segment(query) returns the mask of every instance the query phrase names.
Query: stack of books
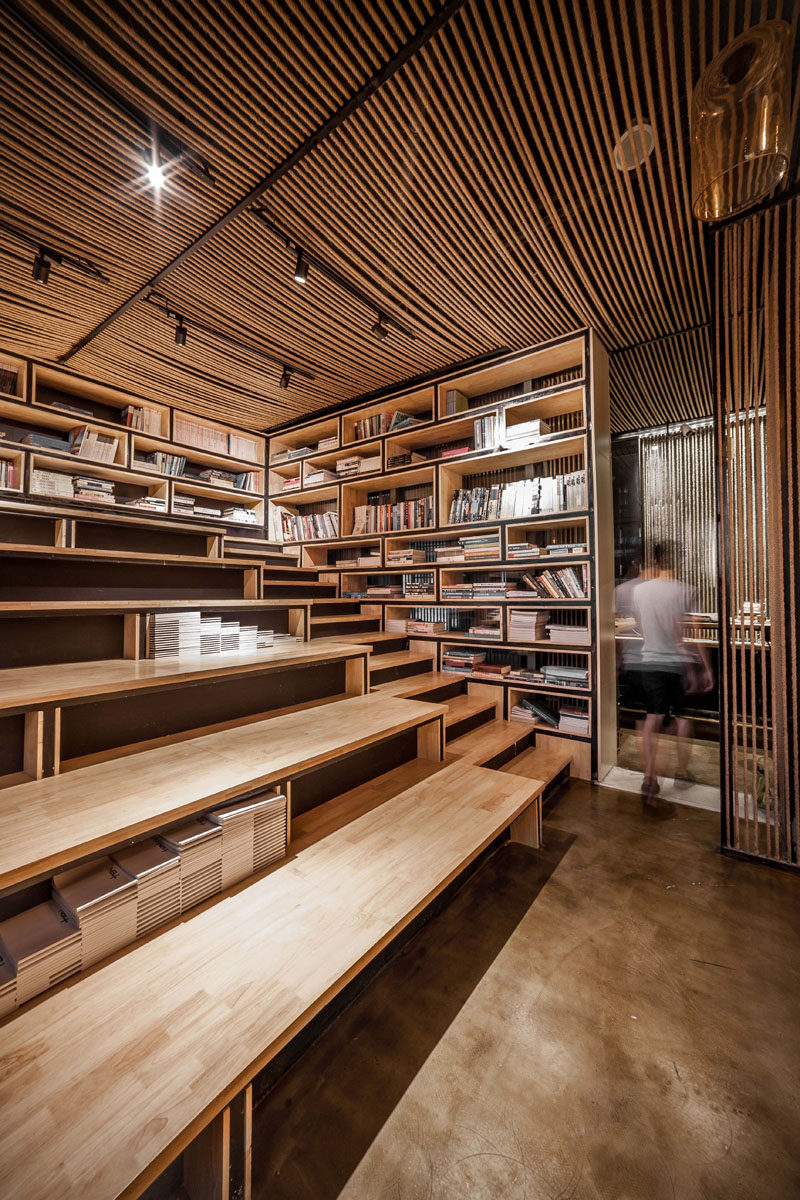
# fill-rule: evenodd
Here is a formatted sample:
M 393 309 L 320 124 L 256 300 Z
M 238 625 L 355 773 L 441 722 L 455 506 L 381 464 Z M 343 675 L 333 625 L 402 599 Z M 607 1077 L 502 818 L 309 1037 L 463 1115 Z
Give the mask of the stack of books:
M 484 577 L 478 577 L 472 584 L 473 595 L 474 599 L 504 600 L 513 593 L 513 584 L 504 577 L 494 579 L 491 574 Z
M 324 483 L 336 482 L 338 477 L 335 473 L 325 468 L 320 467 L 311 469 L 306 472 L 305 479 L 305 486 L 317 486 Z
M 17 1001 L 16 996 L 16 989 L 17 983 L 15 969 L 8 963 L 0 953 L 0 1019 L 15 1009 Z
M 427 456 L 412 450 L 406 450 L 407 451 L 387 457 L 386 469 L 390 470 L 409 466 L 427 461 Z
M 443 650 L 442 667 L 443 672 L 469 675 L 473 673 L 476 666 L 485 662 L 486 656 L 485 652 L 458 647 L 448 646 Z
M 507 423 L 505 437 L 507 442 L 511 442 L 523 440 L 530 443 L 534 443 L 538 440 L 551 433 L 551 427 L 545 420 L 539 418 L 508 425 Z
M 16 1004 L 21 1004 L 81 970 L 81 931 L 67 913 L 62 913 L 55 901 L 51 900 L 26 910 L 0 923 L 0 944 L 5 960 L 16 975 Z
M 184 912 L 219 892 L 222 886 L 222 827 L 204 818 L 189 821 L 163 834 L 157 839 L 163 847 L 180 855 L 180 909 Z
M 516 559 L 539 558 L 545 551 L 539 544 L 523 543 L 508 543 L 507 554 L 509 560 Z
M 588 668 L 555 664 L 548 664 L 543 667 L 543 675 L 546 683 L 555 686 L 583 688 L 589 688 Z
M 228 435 L 228 452 L 232 457 L 252 461 L 258 461 L 258 443 L 253 439 L 238 433 L 230 432 Z
M 115 486 L 114 481 L 83 476 L 75 476 L 73 480 L 74 498 L 95 503 L 108 503 L 113 504 L 115 500 Z
M 584 542 L 575 542 L 573 543 L 551 543 L 546 548 L 546 553 L 553 557 L 565 557 L 571 555 L 585 555 L 587 552 L 587 544 Z
M 173 512 L 177 515 L 181 515 L 190 516 L 194 514 L 195 504 L 195 499 L 193 496 L 176 492 L 173 498 Z
M 162 612 L 157 611 L 152 614 L 151 622 L 150 654 L 154 659 L 200 654 L 201 628 L 201 615 L 200 611 Z
M 498 535 L 494 533 L 468 536 L 459 538 L 459 545 L 462 551 L 462 557 L 464 561 L 477 561 L 488 558 L 500 556 L 500 544 Z
M 442 600 L 467 601 L 473 599 L 473 585 L 468 582 L 454 584 L 441 582 L 441 596 Z
M 412 617 L 407 620 L 406 625 L 406 630 L 409 635 L 435 635 L 445 632 L 445 625 L 443 621 L 439 620 L 432 620 L 418 619 Z
M 385 631 L 388 633 L 406 633 L 408 622 L 406 618 L 393 617 L 387 616 L 385 619 Z
M 420 549 L 413 549 L 410 547 L 395 549 L 387 549 L 386 556 L 386 567 L 397 566 L 413 565 L 426 562 L 426 558 L 425 551 Z
M 271 791 L 208 813 L 207 820 L 221 829 L 222 852 L 222 888 L 226 888 L 285 856 L 287 841 L 287 798 L 278 791 Z
M 529 695 L 518 699 L 511 711 L 512 718 L 529 721 L 534 724 L 542 722 L 553 728 L 558 728 L 559 721 L 545 702 L 537 697 Z
M 561 705 L 558 727 L 561 731 L 585 736 L 589 734 L 589 716 L 585 710 L 572 706 Z
M 474 664 L 472 670 L 474 675 L 489 678 L 501 678 L 510 674 L 511 670 L 510 664 L 499 662 L 491 662 L 488 661 Z
M 221 517 L 224 522 L 231 523 L 255 525 L 259 524 L 258 518 L 254 509 L 237 506 L 224 506 L 221 511 Z
M 70 444 L 68 436 L 42 431 L 25 433 L 20 439 L 20 443 L 41 449 L 48 449 L 66 453 L 70 453 Z
M 489 609 L 478 613 L 474 624 L 469 625 L 469 636 L 481 639 L 501 640 L 501 614 L 499 609 Z
M 167 511 L 167 502 L 165 498 L 146 495 L 141 496 L 125 496 L 117 497 L 117 504 L 121 506 L 139 509 L 146 511 L 159 512 L 163 513 Z
M 392 584 L 385 583 L 381 584 L 369 584 L 366 589 L 366 596 L 369 598 L 382 599 L 402 599 L 405 593 L 402 584 Z
M 118 444 L 115 437 L 95 431 L 84 425 L 72 430 L 69 435 L 70 452 L 77 456 L 108 464 L 114 463 L 116 457 Z
M 168 849 L 153 838 L 114 853 L 113 859 L 137 884 L 136 937 L 144 937 L 155 929 L 180 915 L 180 856 L 176 851 Z
M 317 446 L 317 453 L 323 453 L 332 450 L 337 449 L 339 445 L 338 435 L 334 434 L 320 439 Z
M 423 573 L 411 573 L 402 575 L 402 596 L 410 598 L 431 598 L 436 586 L 432 575 Z
M 81 929 L 82 959 L 83 970 L 94 964 L 135 940 L 137 933 L 137 881 L 108 856 L 58 874 L 53 879 L 53 899 Z
M 73 499 L 74 491 L 72 476 L 35 467 L 31 473 L 31 493 L 46 495 L 53 497 Z
M 123 422 L 127 427 L 152 434 L 161 435 L 161 414 L 158 410 L 139 406 L 130 405 L 122 410 Z
M 509 628 L 508 635 L 510 641 L 524 643 L 545 640 L 545 631 L 549 617 L 548 613 L 544 610 L 510 609 L 509 614 Z
M 282 482 L 281 489 L 282 492 L 297 490 L 299 490 L 301 486 L 301 475 L 299 474 L 292 477 L 284 478 Z
M 591 633 L 588 625 L 580 624 L 563 624 L 554 622 L 547 624 L 547 630 L 551 641 L 561 644 L 587 646 L 591 645 Z

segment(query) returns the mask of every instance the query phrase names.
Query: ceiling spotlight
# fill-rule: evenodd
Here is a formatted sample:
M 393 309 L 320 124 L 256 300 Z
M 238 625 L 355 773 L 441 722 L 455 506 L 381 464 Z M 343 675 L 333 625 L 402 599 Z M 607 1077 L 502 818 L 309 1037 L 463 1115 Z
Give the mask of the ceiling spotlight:
M 188 330 L 181 317 L 179 319 L 175 331 L 175 343 L 179 346 L 185 346 L 187 341 L 188 334 Z
M 623 133 L 613 148 L 613 156 L 616 168 L 620 171 L 633 171 L 638 167 L 644 164 L 653 151 L 655 143 L 653 129 L 649 124 L 637 123 Z
M 165 183 L 166 177 L 163 169 L 158 162 L 157 154 L 154 152 L 152 160 L 147 167 L 147 178 L 151 186 L 156 190 L 160 190 Z
M 279 382 L 279 387 L 284 390 L 289 388 L 292 374 L 292 370 L 288 367 L 284 366 Z
M 45 250 L 40 247 L 33 261 L 32 277 L 37 283 L 48 284 L 51 267 L 51 262 L 47 256 Z
M 294 280 L 299 284 L 304 284 L 308 277 L 309 266 L 305 259 L 301 250 L 298 250 L 297 259 L 294 275 Z
M 384 340 L 389 334 L 389 329 L 384 323 L 385 317 L 381 314 L 380 314 L 377 321 L 370 327 L 370 331 L 380 341 Z

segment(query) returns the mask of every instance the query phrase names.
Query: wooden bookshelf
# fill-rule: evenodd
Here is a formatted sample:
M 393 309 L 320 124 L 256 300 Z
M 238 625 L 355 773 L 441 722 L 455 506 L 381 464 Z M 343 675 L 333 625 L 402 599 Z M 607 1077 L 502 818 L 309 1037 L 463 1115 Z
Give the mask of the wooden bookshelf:
M 479 679 L 502 691 L 502 715 L 509 717 L 517 693 L 533 692 L 556 698 L 585 698 L 591 731 L 586 737 L 535 724 L 536 743 L 574 741 L 580 773 L 602 778 L 616 758 L 615 662 L 613 616 L 613 570 L 607 364 L 606 353 L 591 331 L 584 330 L 456 372 L 443 372 L 426 387 L 401 391 L 350 407 L 340 414 L 292 425 L 269 437 L 269 459 L 290 447 L 309 447 L 298 473 L 304 482 L 316 466 L 334 471 L 336 459 L 352 454 L 382 454 L 383 471 L 332 481 L 280 496 L 270 486 L 270 503 L 293 512 L 322 501 L 339 515 L 339 536 L 320 544 L 303 539 L 301 564 L 325 572 L 325 581 L 338 584 L 338 595 L 362 599 L 383 614 L 384 629 L 398 630 L 404 616 L 425 607 L 465 614 L 499 609 L 500 638 L 473 637 L 462 631 L 407 634 L 411 640 L 431 649 L 434 671 L 441 665 L 443 647 L 451 642 L 542 662 L 546 657 L 573 654 L 587 663 L 588 689 L 530 685 L 520 678 Z M 443 588 L 489 577 L 522 582 L 522 575 L 585 567 L 586 596 L 544 599 L 531 590 L 526 598 L 478 595 L 468 600 L 444 598 Z M 355 510 L 372 496 L 386 493 L 401 500 L 429 487 L 434 498 L 431 527 L 354 532 Z M 543 637 L 520 646 L 509 641 L 510 613 L 515 609 L 570 615 L 570 620 L 587 623 L 591 640 L 588 646 L 561 645 Z M 488 509 L 484 519 L 460 519 L 452 498 L 460 489 L 519 483 L 519 492 L 506 492 L 507 509 Z M 368 595 L 368 578 L 376 587 L 424 571 L 433 583 L 425 598 Z M 394 430 L 361 423 L 395 412 L 410 414 L 415 423 Z M 351 550 L 355 557 L 378 545 L 382 552 L 375 564 L 336 565 Z M 531 512 L 525 486 L 547 498 L 548 506 Z M 425 558 L 411 564 L 396 561 L 396 552 L 416 548 Z M 339 439 L 336 451 L 314 452 L 322 437 Z M 411 455 L 411 460 L 389 467 L 391 460 Z M 581 555 L 571 552 L 574 544 L 586 547 Z M 536 485 L 537 478 L 563 481 Z M 481 448 L 475 446 L 479 421 Z M 565 547 L 550 555 L 550 545 Z
M 32 503 L 79 511 L 99 510 L 138 513 L 164 521 L 176 519 L 208 527 L 210 521 L 226 530 L 249 530 L 264 537 L 267 493 L 266 440 L 261 433 L 205 419 L 165 403 L 157 404 L 48 365 L 0 354 L 0 436 L 0 497 L 14 496 Z M 75 441 L 75 431 L 85 429 L 82 450 Z M 5 479 L 6 462 L 13 467 L 13 479 Z M 90 481 L 87 488 L 76 485 L 77 477 Z

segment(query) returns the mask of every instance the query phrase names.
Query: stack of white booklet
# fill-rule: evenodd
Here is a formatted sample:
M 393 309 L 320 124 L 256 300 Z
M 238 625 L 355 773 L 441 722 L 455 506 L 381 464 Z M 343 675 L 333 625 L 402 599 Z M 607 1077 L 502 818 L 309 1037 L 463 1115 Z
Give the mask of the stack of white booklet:
M 80 926 L 82 937 L 82 965 L 85 969 L 134 941 L 137 933 L 137 881 L 109 857 L 104 857 L 88 864 L 57 874 L 53 879 L 53 898 L 63 912 Z
M 10 963 L 0 953 L 0 1018 L 6 1015 L 16 1007 L 16 974 Z
M 188 822 L 161 835 L 158 840 L 166 849 L 180 853 L 181 911 L 185 911 L 219 892 L 222 886 L 222 832 L 219 826 L 205 819 L 196 819 Z
M 136 936 L 142 937 L 180 914 L 180 856 L 178 852 L 168 849 L 152 838 L 113 854 L 114 860 L 138 882 Z
M 226 888 L 250 875 L 269 863 L 284 856 L 286 848 L 286 798 L 278 792 L 268 792 L 208 813 L 208 819 L 222 829 L 222 887 Z
M 24 911 L 0 924 L 0 939 L 6 960 L 16 972 L 17 986 L 16 1003 L 20 1005 L 81 969 L 81 931 L 72 921 L 67 913 L 62 913 L 55 901 L 51 900 Z
M 179 613 L 161 612 L 154 613 L 152 619 L 152 655 L 155 659 L 188 654 L 199 654 L 201 647 L 201 615 L 199 611 L 188 611 Z

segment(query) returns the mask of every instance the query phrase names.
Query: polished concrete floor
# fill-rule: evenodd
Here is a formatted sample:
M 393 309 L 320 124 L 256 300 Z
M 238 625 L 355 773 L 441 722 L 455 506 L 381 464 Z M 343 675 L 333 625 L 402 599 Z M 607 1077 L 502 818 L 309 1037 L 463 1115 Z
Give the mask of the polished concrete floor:
M 707 812 L 689 809 L 664 824 L 644 817 L 637 797 L 575 783 L 548 814 L 544 852 L 508 845 L 501 848 L 324 1033 L 258 1107 L 254 1125 L 255 1200 L 691 1200 L 793 1200 L 800 1190 L 800 880 L 777 871 L 723 859 L 717 852 L 717 820 Z

